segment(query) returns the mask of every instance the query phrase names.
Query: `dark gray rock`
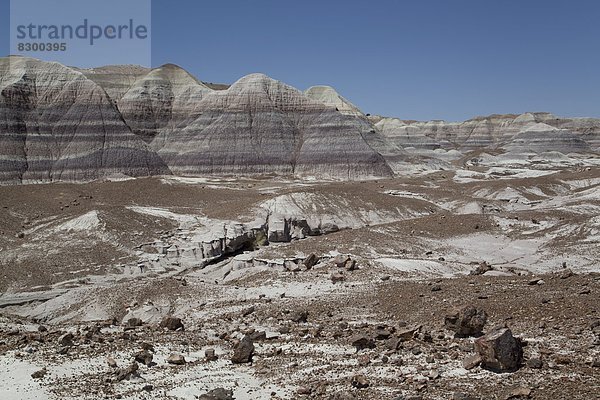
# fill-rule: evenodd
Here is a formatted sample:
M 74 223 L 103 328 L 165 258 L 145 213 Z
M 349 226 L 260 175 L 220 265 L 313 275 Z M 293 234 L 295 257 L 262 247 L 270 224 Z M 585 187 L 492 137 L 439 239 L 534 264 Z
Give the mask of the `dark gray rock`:
M 144 365 L 148 366 L 152 366 L 153 364 L 153 354 L 151 353 L 147 350 L 142 350 L 135 354 L 134 355 L 134 360 L 138 363 L 144 364 Z
M 364 349 L 372 349 L 376 347 L 375 341 L 373 339 L 361 334 L 356 334 L 350 338 L 350 344 L 358 350 L 356 351 L 360 351 Z
M 231 390 L 226 389 L 222 388 L 217 388 L 199 396 L 198 399 L 201 400 L 234 400 L 233 393 L 233 391 Z
M 512 372 L 517 370 L 521 364 L 523 356 L 521 341 L 513 336 L 509 328 L 501 327 L 503 328 L 496 328 L 485 335 L 479 338 L 475 342 L 475 350 L 481 357 L 482 361 L 481 366 L 494 372 Z
M 231 359 L 232 363 L 239 364 L 244 363 L 248 363 L 252 362 L 252 358 L 255 350 L 255 347 L 252 340 L 249 336 L 245 336 L 241 341 L 234 345 L 232 358 Z
M 160 327 L 173 331 L 181 330 L 182 331 L 184 330 L 184 326 L 181 319 L 176 317 L 168 316 L 170 317 L 166 317 L 160 322 Z
M 458 337 L 473 336 L 481 335 L 484 326 L 487 320 L 487 315 L 484 311 L 471 306 L 466 306 L 459 310 L 456 310 L 446 315 L 444 320 L 444 324 L 446 328 L 454 332 Z

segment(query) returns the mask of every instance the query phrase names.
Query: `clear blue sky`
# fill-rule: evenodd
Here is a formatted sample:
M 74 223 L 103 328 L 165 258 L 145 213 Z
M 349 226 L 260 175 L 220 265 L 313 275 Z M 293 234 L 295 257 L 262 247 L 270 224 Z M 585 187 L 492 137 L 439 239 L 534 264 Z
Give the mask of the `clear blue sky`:
M 152 63 L 156 66 L 169 62 L 180 65 L 204 81 L 231 83 L 247 73 L 262 72 L 301 89 L 317 84 L 330 84 L 366 112 L 415 119 L 461 120 L 478 115 L 532 111 L 547 111 L 566 116 L 600 116 L 600 0 L 421 0 L 403 1 L 305 0 L 301 1 L 265 0 L 153 0 L 152 5 Z M 0 0 L 0 54 L 8 53 L 8 0 Z

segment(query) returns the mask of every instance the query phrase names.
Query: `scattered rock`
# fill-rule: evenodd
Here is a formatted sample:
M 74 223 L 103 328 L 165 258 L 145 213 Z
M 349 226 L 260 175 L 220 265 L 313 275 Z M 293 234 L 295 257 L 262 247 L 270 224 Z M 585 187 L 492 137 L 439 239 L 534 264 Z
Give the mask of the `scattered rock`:
M 496 328 L 482 337 L 478 338 L 475 342 L 475 349 L 482 358 L 482 367 L 490 370 L 494 372 L 509 372 L 516 371 L 520 366 L 523 355 L 521 341 L 513 336 L 509 328 L 501 327 L 503 328 Z
M 375 332 L 375 339 L 378 340 L 385 340 L 389 339 L 392 334 L 391 330 L 387 328 L 382 326 L 383 327 L 378 327 Z
M 318 260 L 319 260 L 315 253 L 313 253 L 308 256 L 308 257 L 304 259 L 303 264 L 307 270 L 310 270 L 313 266 L 317 264 Z
M 242 317 L 246 317 L 255 312 L 256 310 L 257 309 L 253 306 L 250 306 L 242 311 Z
M 161 320 L 160 327 L 170 329 L 168 330 L 175 331 L 179 330 L 183 331 L 184 330 L 184 326 L 181 319 L 176 317 L 165 317 L 162 321 Z
M 358 269 L 358 266 L 356 261 L 352 259 L 348 259 L 350 260 L 347 260 L 344 266 L 345 270 L 348 271 L 354 271 Z
M 359 389 L 368 388 L 369 386 L 369 382 L 367 378 L 363 375 L 361 374 L 357 374 L 352 377 L 351 381 L 351 385 L 356 388 Z
M 143 321 L 139 318 L 132 318 L 128 319 L 126 326 L 129 327 L 138 327 L 143 325 Z
M 248 335 L 253 342 L 262 341 L 266 340 L 267 336 L 265 331 L 255 331 L 253 332 L 248 334 Z
M 233 393 L 233 391 L 222 388 L 217 388 L 199 396 L 198 399 L 201 400 L 234 400 Z
M 415 325 L 417 326 L 407 327 L 403 328 L 396 332 L 396 333 L 400 340 L 404 341 L 408 341 L 413 339 L 417 333 L 421 328 L 421 325 Z
M 358 351 L 360 351 L 364 349 L 372 349 L 376 347 L 375 341 L 374 340 L 363 335 L 358 334 L 353 336 L 352 336 L 350 340 L 351 345 L 355 347 Z
M 466 306 L 445 316 L 444 324 L 446 328 L 454 332 L 458 337 L 475 336 L 481 335 L 487 319 L 487 315 L 485 311 L 476 308 L 471 306 Z
M 209 348 L 205 350 L 205 359 L 210 362 L 218 360 L 218 357 L 214 348 Z
M 529 358 L 526 363 L 527 366 L 532 369 L 540 369 L 543 367 L 543 363 L 541 359 L 539 358 Z
M 312 388 L 309 386 L 300 386 L 297 391 L 297 394 L 302 395 L 310 395 L 312 392 Z
M 487 263 L 488 262 L 483 261 L 472 271 L 468 274 L 474 276 L 478 275 L 482 275 L 489 271 L 493 270 L 492 266 Z
M 185 357 L 183 355 L 179 354 L 172 354 L 166 359 L 167 363 L 175 365 L 185 365 L 186 363 Z
M 338 268 L 344 268 L 347 262 L 352 260 L 351 259 L 349 256 L 345 255 L 337 255 L 333 260 L 333 264 Z
M 559 273 L 559 278 L 562 279 L 567 279 L 575 275 L 573 271 L 570 269 L 565 269 Z M 566 267 L 566 264 L 565 265 Z
M 473 369 L 481 364 L 482 360 L 481 356 L 478 354 L 477 354 L 469 356 L 462 361 L 463 368 L 467 370 L 469 370 Z
M 233 355 L 231 359 L 232 362 L 238 364 L 243 363 L 247 363 L 251 362 L 255 349 L 255 347 L 250 337 L 246 336 L 234 346 L 234 350 Z
M 139 363 L 149 366 L 153 365 L 153 355 L 147 350 L 143 350 L 133 355 L 134 356 L 134 360 Z
M 31 374 L 31 377 L 34 379 L 41 379 L 47 374 L 47 370 L 45 367 Z
M 306 323 L 307 321 L 308 315 L 308 311 L 304 310 L 299 310 L 291 313 L 290 318 L 291 321 L 297 323 Z
M 71 333 L 66 333 L 60 337 L 58 342 L 60 346 L 65 347 L 70 347 L 74 345 L 73 341 L 74 335 Z
M 134 362 L 128 367 L 124 369 L 120 369 L 116 371 L 115 376 L 116 374 L 115 380 L 119 382 L 124 380 L 128 380 L 132 378 L 133 377 L 137 377 L 139 376 L 138 371 L 138 364 Z
M 340 272 L 335 272 L 331 274 L 330 278 L 333 283 L 337 283 L 342 282 L 345 280 L 345 276 Z
M 108 357 L 107 360 L 107 364 L 112 368 L 117 368 L 117 362 L 112 357 Z
M 523 386 L 519 386 L 510 390 L 508 394 L 504 397 L 505 400 L 523 398 L 530 398 L 532 393 L 531 389 L 528 388 Z

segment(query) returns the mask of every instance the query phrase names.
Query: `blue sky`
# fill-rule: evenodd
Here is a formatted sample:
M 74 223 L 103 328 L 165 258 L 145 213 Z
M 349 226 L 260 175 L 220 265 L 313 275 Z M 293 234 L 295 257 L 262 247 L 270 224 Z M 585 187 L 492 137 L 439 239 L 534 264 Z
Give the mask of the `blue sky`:
M 262 72 L 302 89 L 317 84 L 329 84 L 366 112 L 410 119 L 435 119 L 458 120 L 494 113 L 519 113 L 527 111 L 547 111 L 566 116 L 600 116 L 600 0 L 480 0 L 346 1 L 218 0 L 153 0 L 152 5 L 152 63 L 156 66 L 169 62 L 180 65 L 202 80 L 214 82 L 232 82 L 249 73 Z M 0 0 L 0 54 L 8 54 L 8 0 Z

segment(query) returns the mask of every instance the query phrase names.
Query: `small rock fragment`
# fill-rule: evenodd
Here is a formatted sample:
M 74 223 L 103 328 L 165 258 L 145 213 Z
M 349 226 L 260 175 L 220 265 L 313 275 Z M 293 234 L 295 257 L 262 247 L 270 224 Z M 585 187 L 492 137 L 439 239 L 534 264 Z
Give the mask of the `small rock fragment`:
M 462 361 L 463 368 L 467 369 L 465 370 L 470 370 L 480 365 L 482 361 L 482 357 L 478 354 L 477 354 L 469 356 Z
M 368 388 L 369 386 L 369 382 L 367 378 L 363 375 L 361 374 L 357 374 L 352 377 L 351 381 L 351 385 L 356 388 L 359 389 Z
M 255 312 L 256 310 L 257 309 L 253 306 L 250 306 L 242 311 L 242 317 L 246 317 Z
M 474 276 L 478 275 L 482 275 L 489 271 L 493 270 L 492 266 L 487 263 L 487 262 L 484 261 L 479 264 L 477 268 L 476 268 L 468 274 Z
M 165 317 L 162 321 L 161 320 L 160 327 L 170 329 L 168 330 L 175 331 L 179 330 L 183 331 L 184 330 L 184 326 L 181 319 L 180 318 L 169 316 L 171 317 Z
M 345 276 L 341 273 L 339 272 L 335 272 L 331 274 L 330 278 L 333 283 L 337 283 L 342 282 L 345 280 Z
M 313 266 L 317 264 L 318 260 L 318 258 L 315 253 L 311 253 L 308 257 L 304 259 L 303 264 L 307 270 L 310 270 Z
M 42 368 L 42 369 L 35 372 L 31 374 L 31 377 L 34 379 L 40 379 L 44 377 L 47 373 L 47 371 L 46 367 Z
M 458 337 L 473 336 L 481 335 L 484 326 L 487 320 L 487 316 L 486 312 L 471 306 L 466 306 L 459 310 L 457 310 L 445 316 L 444 324 L 446 328 L 454 332 Z
M 172 354 L 166 359 L 167 363 L 175 365 L 185 365 L 186 363 L 185 357 L 183 355 L 179 354 Z
M 290 318 L 291 321 L 297 323 L 306 323 L 307 321 L 308 315 L 308 311 L 304 310 L 299 310 L 291 313 Z
M 528 388 L 523 386 L 519 386 L 510 390 L 508 394 L 503 398 L 506 400 L 524 398 L 530 398 L 532 391 Z
M 151 366 L 153 363 L 153 356 L 150 352 L 146 350 L 142 350 L 134 355 L 134 360 L 139 363 L 143 364 L 147 366 Z
M 138 364 L 134 362 L 128 367 L 124 369 L 120 369 L 116 371 L 116 375 L 115 380 L 117 381 L 128 380 L 135 376 L 139 376 L 138 372 Z
M 526 364 L 529 368 L 534 369 L 540 369 L 543 367 L 543 363 L 541 359 L 539 358 L 531 358 L 527 360 Z
M 244 338 L 235 345 L 233 355 L 231 359 L 232 362 L 238 364 L 244 363 L 248 363 L 252 361 L 252 357 L 254 353 L 255 347 L 250 337 L 245 335 Z
M 139 318 L 129 318 L 127 322 L 127 327 L 138 327 L 143 325 L 143 321 Z
M 66 333 L 60 337 L 58 342 L 60 346 L 66 347 L 70 347 L 74 345 L 73 341 L 74 335 L 71 333 Z
M 363 335 L 358 334 L 353 336 L 352 336 L 350 340 L 351 345 L 355 347 L 358 351 L 360 351 L 364 349 L 372 349 L 376 347 L 375 342 L 374 340 Z
M 215 361 L 219 358 L 218 357 L 214 348 L 209 348 L 205 350 L 205 356 L 206 360 L 210 362 Z
M 222 388 L 217 388 L 199 396 L 198 399 L 201 400 L 234 400 L 233 393 L 233 391 Z

